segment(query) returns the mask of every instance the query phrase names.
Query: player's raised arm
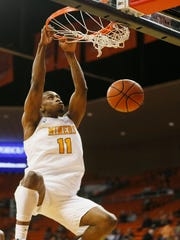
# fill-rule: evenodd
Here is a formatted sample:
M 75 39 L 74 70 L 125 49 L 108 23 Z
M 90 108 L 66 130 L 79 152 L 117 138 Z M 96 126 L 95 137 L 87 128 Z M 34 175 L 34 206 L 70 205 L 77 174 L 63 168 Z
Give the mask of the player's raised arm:
M 48 32 L 44 26 L 41 32 L 41 36 L 35 57 L 32 68 L 32 73 L 31 84 L 30 89 L 26 98 L 24 106 L 24 113 L 22 119 L 22 123 L 24 130 L 24 139 L 26 139 L 31 136 L 38 123 L 40 119 L 40 108 L 42 100 L 42 96 L 44 88 L 45 78 L 46 72 L 45 59 L 45 55 L 47 46 L 52 40 L 52 38 L 49 31 Z
M 71 73 L 75 89 L 70 99 L 69 104 L 68 114 L 71 119 L 72 119 L 76 126 L 77 127 L 79 126 L 84 115 L 86 110 L 87 96 L 87 86 L 82 69 L 76 57 L 75 53 L 76 47 L 76 43 L 60 42 L 61 47 L 64 51 L 71 70 Z

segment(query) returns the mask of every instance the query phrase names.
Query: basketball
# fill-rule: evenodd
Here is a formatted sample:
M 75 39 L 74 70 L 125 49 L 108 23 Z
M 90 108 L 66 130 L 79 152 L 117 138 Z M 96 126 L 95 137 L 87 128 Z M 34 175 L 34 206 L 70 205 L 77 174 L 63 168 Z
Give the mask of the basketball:
M 144 92 L 142 87 L 136 82 L 132 80 L 126 79 L 122 79 L 124 80 L 118 80 L 112 83 L 108 89 L 107 92 L 107 100 L 110 106 L 117 111 L 122 112 L 130 112 L 134 111 L 140 107 L 143 104 L 144 100 Z

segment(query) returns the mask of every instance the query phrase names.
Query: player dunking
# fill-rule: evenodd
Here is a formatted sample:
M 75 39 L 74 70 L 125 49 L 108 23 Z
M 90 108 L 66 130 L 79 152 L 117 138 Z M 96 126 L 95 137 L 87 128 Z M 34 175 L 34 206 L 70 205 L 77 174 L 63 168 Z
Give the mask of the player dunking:
M 101 206 L 90 200 L 76 196 L 80 186 L 82 177 L 84 173 L 83 150 L 80 136 L 77 130 L 82 120 L 86 110 L 87 94 L 87 88 L 83 73 L 75 55 L 76 43 L 60 43 L 60 47 L 63 49 L 70 67 L 75 90 L 70 99 L 69 106 L 67 113 L 63 113 L 64 109 L 64 105 L 59 95 L 52 91 L 48 91 L 44 92 L 45 76 L 46 72 L 45 63 L 45 54 L 47 46 L 52 40 L 50 33 L 44 26 L 41 32 L 41 37 L 32 68 L 32 76 L 30 89 L 25 102 L 24 111 L 22 118 L 22 124 L 24 132 L 24 147 L 27 157 L 28 168 L 27 166 L 24 176 L 15 192 L 15 196 L 17 212 L 16 217 L 15 240 L 26 240 L 28 231 L 29 224 L 33 215 L 41 214 L 50 218 L 63 225 L 82 240 L 100 240 L 113 230 L 116 225 L 117 221 L 116 217 L 107 211 Z

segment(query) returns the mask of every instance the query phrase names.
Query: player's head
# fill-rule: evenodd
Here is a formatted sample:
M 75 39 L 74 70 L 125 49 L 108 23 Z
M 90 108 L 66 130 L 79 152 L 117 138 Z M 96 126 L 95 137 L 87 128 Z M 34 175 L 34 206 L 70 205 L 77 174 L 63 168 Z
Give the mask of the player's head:
M 64 105 L 60 97 L 56 92 L 52 91 L 45 91 L 43 94 L 41 107 L 40 111 L 41 111 L 42 116 L 56 117 L 60 115 L 60 114 L 64 112 Z

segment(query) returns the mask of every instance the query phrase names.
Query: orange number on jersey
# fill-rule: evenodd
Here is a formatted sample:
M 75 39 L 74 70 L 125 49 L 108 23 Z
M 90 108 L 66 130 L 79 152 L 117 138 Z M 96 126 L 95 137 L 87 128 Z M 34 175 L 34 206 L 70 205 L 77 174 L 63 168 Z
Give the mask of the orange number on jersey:
M 65 154 L 65 153 L 69 154 L 72 153 L 72 149 L 71 138 L 64 138 L 66 139 L 62 138 L 59 138 L 57 141 L 59 145 L 59 153 L 61 154 Z

